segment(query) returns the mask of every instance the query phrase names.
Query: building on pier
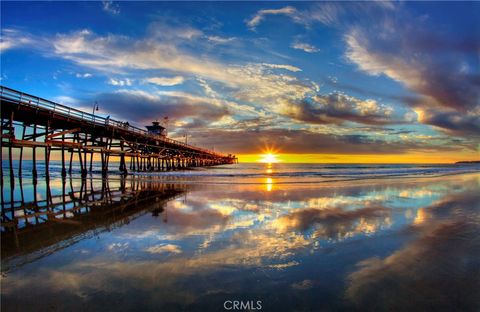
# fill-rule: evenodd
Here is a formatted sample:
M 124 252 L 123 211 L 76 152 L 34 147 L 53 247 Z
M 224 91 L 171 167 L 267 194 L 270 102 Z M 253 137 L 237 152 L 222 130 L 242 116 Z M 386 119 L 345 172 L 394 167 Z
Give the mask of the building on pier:
M 156 121 L 154 121 L 153 120 L 152 125 L 146 126 L 148 133 L 151 134 L 162 136 L 166 136 L 166 128 L 160 125 L 160 122 Z

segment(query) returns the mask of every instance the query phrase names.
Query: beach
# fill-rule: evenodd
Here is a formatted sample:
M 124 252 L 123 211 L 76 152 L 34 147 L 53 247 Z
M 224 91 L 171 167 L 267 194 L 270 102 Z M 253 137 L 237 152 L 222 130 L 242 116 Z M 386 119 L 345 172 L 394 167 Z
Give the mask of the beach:
M 16 226 L 2 228 L 2 310 L 118 311 L 153 310 L 223 311 L 236 301 L 267 311 L 295 310 L 306 311 L 378 310 L 474 310 L 480 307 L 480 254 L 480 173 L 478 165 L 365 165 L 271 164 L 238 164 L 192 170 L 122 176 L 110 174 L 106 180 L 94 174 L 84 181 L 74 173 L 63 182 L 60 175 L 53 170 L 48 184 L 42 175 L 35 186 L 28 174 L 22 178 L 22 188 L 17 176 L 14 189 Z M 5 175 L 2 193 L 4 210 L 9 214 L 10 196 L 9 179 Z

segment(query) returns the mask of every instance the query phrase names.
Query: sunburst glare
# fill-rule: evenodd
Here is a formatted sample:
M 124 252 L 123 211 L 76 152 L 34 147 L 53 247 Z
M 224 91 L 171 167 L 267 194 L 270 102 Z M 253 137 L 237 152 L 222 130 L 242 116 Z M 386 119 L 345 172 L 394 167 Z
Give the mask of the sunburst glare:
M 259 162 L 264 163 L 270 164 L 274 163 L 278 163 L 280 161 L 276 155 L 272 153 L 261 154 L 261 158 Z

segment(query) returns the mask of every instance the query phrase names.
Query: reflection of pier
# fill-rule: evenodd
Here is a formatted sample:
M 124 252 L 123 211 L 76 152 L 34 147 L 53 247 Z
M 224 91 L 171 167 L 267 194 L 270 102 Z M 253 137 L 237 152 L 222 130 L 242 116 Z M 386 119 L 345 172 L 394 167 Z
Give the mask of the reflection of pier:
M 45 173 L 48 177 L 51 152 L 55 150 L 60 152 L 62 177 L 67 175 L 67 168 L 71 173 L 73 157 L 77 155 L 82 176 L 86 176 L 88 171 L 92 172 L 92 163 L 95 155 L 100 158 L 102 174 L 106 174 L 109 169 L 109 163 L 110 157 L 116 157 L 119 161 L 119 169 L 123 174 L 129 171 L 153 171 L 172 170 L 182 168 L 236 163 L 235 155 L 226 155 L 187 144 L 167 137 L 151 131 L 147 131 L 130 125 L 126 122 L 122 122 L 88 113 L 11 89 L 0 85 L 1 113 L 1 146 L 8 148 L 10 176 L 13 176 L 12 149 L 18 147 L 20 159 L 19 175 L 21 175 L 22 168 L 21 164 L 24 148 L 31 148 L 33 160 L 32 173 L 35 179 L 37 175 L 36 162 L 36 149 L 42 149 L 45 153 Z
M 21 186 L 21 200 L 15 200 L 7 205 L 3 204 L 1 245 L 2 257 L 2 262 L 17 258 L 14 262 L 24 263 L 49 254 L 57 250 L 73 244 L 81 239 L 94 236 L 100 232 L 107 231 L 127 223 L 141 215 L 151 211 L 154 216 L 161 213 L 166 202 L 186 192 L 186 186 L 179 184 L 168 184 L 137 179 L 130 177 L 115 181 L 118 185 L 112 189 L 108 180 L 75 180 L 82 181 L 81 186 L 73 187 L 73 181 L 60 180 L 62 190 L 61 194 L 52 196 L 50 183 L 47 179 L 44 197 L 39 195 L 35 184 L 33 191 L 33 200 L 24 202 L 25 195 Z

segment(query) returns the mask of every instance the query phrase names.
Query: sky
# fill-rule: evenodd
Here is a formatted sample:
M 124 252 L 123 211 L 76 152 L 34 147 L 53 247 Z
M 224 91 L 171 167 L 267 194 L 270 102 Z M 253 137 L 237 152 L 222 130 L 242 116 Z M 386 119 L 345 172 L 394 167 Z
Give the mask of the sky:
M 222 152 L 238 154 L 240 161 L 258 161 L 260 154 L 275 153 L 282 162 L 378 162 L 446 162 L 480 159 L 480 2 L 242 2 L 15 2 L 1 1 L 1 85 L 91 112 L 95 101 L 99 106 L 98 114 L 143 127 L 168 115 L 168 135 L 183 140 L 187 135 L 188 143 Z

